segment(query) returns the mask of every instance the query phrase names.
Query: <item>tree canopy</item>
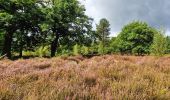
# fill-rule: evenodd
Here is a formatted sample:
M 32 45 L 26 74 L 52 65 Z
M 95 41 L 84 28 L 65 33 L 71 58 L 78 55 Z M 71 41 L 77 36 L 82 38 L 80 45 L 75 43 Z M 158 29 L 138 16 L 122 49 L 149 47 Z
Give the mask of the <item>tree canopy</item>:
M 102 55 L 105 51 L 105 48 L 108 37 L 109 39 L 110 31 L 110 24 L 108 20 L 104 18 L 102 19 L 101 19 L 99 23 L 96 27 L 96 32 L 98 36 L 99 41 L 101 42 L 99 46 L 100 49 L 99 50 L 101 53 Z
M 118 36 L 115 42 L 116 46 L 117 44 L 118 51 L 122 52 L 120 53 L 133 54 L 141 55 L 144 54 L 149 54 L 150 47 L 153 41 L 154 34 L 157 33 L 156 29 L 153 28 L 148 25 L 147 23 L 138 21 L 134 21 L 134 22 L 127 24 L 129 25 L 124 26 L 121 32 Z
M 165 35 L 165 32 L 162 30 L 161 29 L 158 33 L 154 34 L 153 44 L 151 46 L 151 53 L 155 55 L 160 56 L 164 55 L 166 52 L 168 47 L 168 43 L 167 39 Z
M 9 58 L 11 57 L 11 53 L 12 43 L 16 44 L 20 43 L 18 45 L 22 54 L 23 46 L 32 43 L 36 43 L 33 45 L 38 45 L 37 43 L 41 42 L 39 43 L 47 42 L 46 45 L 50 44 L 51 46 L 51 56 L 55 56 L 55 54 L 58 48 L 57 47 L 65 41 L 82 41 L 87 44 L 87 40 L 92 41 L 91 38 L 93 32 L 91 32 L 92 28 L 92 19 L 85 15 L 85 10 L 84 6 L 79 3 L 79 1 L 75 0 L 50 0 L 46 1 L 32 0 L 0 0 L 0 22 L 1 28 L 5 33 L 4 39 L 5 39 L 4 43 L 3 52 L 2 54 L 6 54 Z M 13 41 L 13 37 L 15 37 L 15 41 Z M 19 43 L 14 43 L 17 41 Z
M 96 26 L 96 31 L 93 27 L 93 19 L 85 14 L 86 8 L 77 0 L 0 0 L 0 51 L 1 55 L 5 55 L 10 59 L 12 55 L 12 52 L 15 57 L 17 53 L 21 58 L 24 51 L 24 55 L 30 55 L 42 57 L 43 56 L 49 56 L 53 57 L 61 54 L 76 55 L 80 54 L 85 55 L 108 54 L 113 53 L 130 54 L 139 55 L 150 54 L 154 46 L 154 51 L 158 50 L 158 47 L 164 47 L 164 43 L 168 42 L 167 43 L 168 49 L 164 51 L 169 54 L 170 50 L 170 38 L 160 35 L 158 30 L 148 25 L 147 23 L 139 21 L 134 21 L 124 26 L 118 36 L 113 38 L 109 37 L 111 29 L 109 21 L 105 18 L 102 18 Z

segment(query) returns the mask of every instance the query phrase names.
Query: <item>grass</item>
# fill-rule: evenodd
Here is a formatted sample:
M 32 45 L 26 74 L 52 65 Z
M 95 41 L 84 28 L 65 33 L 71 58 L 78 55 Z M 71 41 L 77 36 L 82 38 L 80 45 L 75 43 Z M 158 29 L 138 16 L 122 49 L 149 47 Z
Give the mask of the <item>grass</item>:
M 80 56 L 74 57 L 61 57 L 48 59 L 46 58 L 36 58 L 24 60 L 22 59 L 14 61 L 6 60 L 0 60 L 0 100 L 57 100 L 106 100 L 170 100 L 170 56 L 161 57 L 147 56 L 141 57 L 129 56 L 107 55 L 104 56 L 98 56 L 90 58 L 85 58 Z

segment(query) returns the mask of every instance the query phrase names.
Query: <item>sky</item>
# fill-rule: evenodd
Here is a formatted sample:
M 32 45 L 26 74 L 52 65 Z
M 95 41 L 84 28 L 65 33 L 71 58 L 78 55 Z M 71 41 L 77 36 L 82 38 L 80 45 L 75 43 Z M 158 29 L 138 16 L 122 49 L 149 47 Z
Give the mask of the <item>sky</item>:
M 166 34 L 170 35 L 170 0 L 79 0 L 86 8 L 86 14 L 91 17 L 94 18 L 94 25 L 98 23 L 101 18 L 107 18 L 109 21 L 111 25 L 111 36 L 115 36 L 121 31 L 122 27 L 128 23 L 133 21 L 138 20 L 146 22 L 151 26 L 155 27 L 156 28 L 162 28 L 166 30 Z

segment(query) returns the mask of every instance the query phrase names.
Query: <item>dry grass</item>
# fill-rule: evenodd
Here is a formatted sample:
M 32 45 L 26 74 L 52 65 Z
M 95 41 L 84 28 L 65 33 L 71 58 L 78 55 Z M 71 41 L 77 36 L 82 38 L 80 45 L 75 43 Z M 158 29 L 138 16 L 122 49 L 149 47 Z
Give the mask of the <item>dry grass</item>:
M 89 59 L 81 57 L 64 57 L 48 59 L 42 58 L 37 58 L 26 60 L 16 60 L 18 61 L 2 60 L 0 62 L 0 100 L 56 100 L 112 100 L 170 100 L 170 57 L 153 57 L 151 56 L 145 57 L 125 56 L 107 55 L 105 56 L 93 57 Z

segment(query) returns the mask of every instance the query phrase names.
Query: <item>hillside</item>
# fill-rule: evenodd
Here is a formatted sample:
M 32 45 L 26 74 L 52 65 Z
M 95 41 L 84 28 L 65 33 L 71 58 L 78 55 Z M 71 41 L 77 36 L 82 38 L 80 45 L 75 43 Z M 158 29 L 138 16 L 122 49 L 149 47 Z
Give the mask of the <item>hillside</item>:
M 100 100 L 113 100 L 111 99 L 119 100 L 123 99 L 134 100 L 142 100 L 155 99 L 153 100 L 161 99 L 166 100 L 170 99 L 170 57 L 157 57 L 147 56 L 143 57 L 127 56 L 108 55 L 104 56 L 98 56 L 90 58 L 85 58 L 80 56 L 74 57 L 61 57 L 48 59 L 44 58 L 36 58 L 25 60 L 22 59 L 14 61 L 8 60 L 0 60 L 0 100 L 22 100 L 20 99 L 29 100 L 89 100 L 93 99 Z

